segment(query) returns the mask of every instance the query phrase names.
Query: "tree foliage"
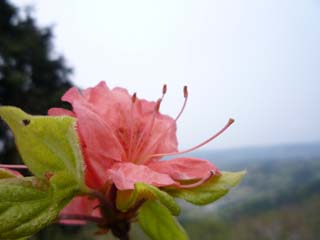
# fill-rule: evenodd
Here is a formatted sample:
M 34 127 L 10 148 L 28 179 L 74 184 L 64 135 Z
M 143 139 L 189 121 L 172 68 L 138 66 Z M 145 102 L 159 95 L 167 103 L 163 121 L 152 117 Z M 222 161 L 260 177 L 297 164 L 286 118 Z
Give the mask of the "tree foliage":
M 32 114 L 45 114 L 50 107 L 55 106 L 61 106 L 60 97 L 71 85 L 70 79 L 71 69 L 67 67 L 64 58 L 56 53 L 53 48 L 52 40 L 53 36 L 51 28 L 41 28 L 37 26 L 35 19 L 31 16 L 30 12 L 25 12 L 26 17 L 22 17 L 18 9 L 6 0 L 0 0 L 0 105 L 13 105 L 19 107 Z M 18 155 L 15 148 L 12 135 L 2 121 L 0 124 L 0 161 L 3 162 L 14 159 L 18 159 Z

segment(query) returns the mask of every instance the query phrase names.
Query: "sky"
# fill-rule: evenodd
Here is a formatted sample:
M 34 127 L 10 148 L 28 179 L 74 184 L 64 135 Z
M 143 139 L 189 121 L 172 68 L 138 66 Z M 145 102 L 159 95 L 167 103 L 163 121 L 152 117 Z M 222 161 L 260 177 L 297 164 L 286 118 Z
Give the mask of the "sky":
M 75 69 L 72 79 L 75 84 L 82 88 L 93 86 L 104 79 L 110 87 L 122 86 L 146 99 L 155 100 L 160 97 L 163 83 L 168 85 L 168 92 L 161 107 L 161 112 L 174 116 L 178 113 L 183 103 L 182 87 L 187 84 L 189 91 L 188 105 L 178 123 L 178 136 L 181 149 L 189 148 L 201 142 L 223 127 L 230 117 L 236 120 L 235 124 L 219 138 L 206 145 L 204 149 L 215 149 L 311 142 L 320 141 L 320 65 L 320 2 L 316 0 L 198 0 L 91 0 L 54 0 L 13 0 L 18 7 L 33 5 L 34 14 L 40 26 L 52 26 L 54 31 L 54 44 L 56 52 L 64 55 L 69 65 Z

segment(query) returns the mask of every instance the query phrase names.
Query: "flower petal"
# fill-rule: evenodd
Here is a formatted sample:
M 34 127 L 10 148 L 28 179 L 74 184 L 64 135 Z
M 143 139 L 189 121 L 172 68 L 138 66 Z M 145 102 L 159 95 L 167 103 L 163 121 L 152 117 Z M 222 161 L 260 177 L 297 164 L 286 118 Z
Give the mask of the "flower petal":
M 153 170 L 144 165 L 137 165 L 129 162 L 127 163 L 116 163 L 107 173 L 114 183 L 119 190 L 130 190 L 134 189 L 134 183 L 140 182 L 152 185 L 157 187 L 166 186 L 175 186 L 179 184 L 173 180 L 169 175 L 160 173 Z
M 48 110 L 48 115 L 53 116 L 62 116 L 66 115 L 68 116 L 75 117 L 75 114 L 71 111 L 61 108 L 52 108 Z
M 163 153 L 167 153 L 176 152 L 178 144 L 176 134 L 176 125 L 175 120 L 168 116 L 160 114 L 157 114 L 153 127 L 150 132 L 150 136 L 147 140 L 144 147 L 139 155 L 142 160 L 141 163 L 145 163 L 151 160 L 149 156 L 153 154 Z
M 99 181 L 92 182 L 92 184 L 88 183 L 90 187 L 101 187 L 103 183 L 107 180 L 108 176 L 106 175 L 106 171 L 110 168 L 114 161 L 121 161 L 124 153 L 122 146 L 118 141 L 118 140 L 113 134 L 112 130 L 105 120 L 101 118 L 98 114 L 93 111 L 88 107 L 82 104 L 74 103 L 73 106 L 75 112 L 78 120 L 78 127 L 85 157 L 86 168 L 87 174 L 91 175 L 95 175 Z
M 81 95 L 79 91 L 76 87 L 74 87 L 70 88 L 62 97 L 61 100 L 63 101 L 70 102 L 68 103 L 72 104 L 77 101 L 82 101 L 84 100 L 82 95 Z
M 98 209 L 94 208 L 99 204 L 97 200 L 92 200 L 87 197 L 83 197 L 77 196 L 79 197 L 75 197 L 60 213 L 60 216 L 65 215 L 73 215 L 86 216 L 97 217 L 101 217 L 101 215 Z M 86 224 L 86 221 L 82 220 L 72 219 L 63 219 L 59 221 L 59 223 L 71 225 L 81 225 Z
M 140 164 L 145 163 L 151 160 L 149 156 L 153 154 L 162 153 L 167 153 L 176 152 L 178 144 L 176 136 L 176 123 L 174 119 L 169 116 L 158 113 L 160 112 L 155 112 L 155 110 L 157 103 L 144 100 L 137 100 L 136 107 L 138 120 L 144 133 L 142 140 L 136 143 L 135 161 Z
M 195 158 L 187 157 L 189 158 L 178 158 L 166 161 L 155 161 L 147 164 L 148 167 L 160 173 L 167 174 L 173 179 L 178 181 L 199 180 L 203 179 L 208 178 L 208 175 L 220 175 L 219 170 L 210 162 L 206 160 Z
M 100 115 L 102 119 L 107 119 L 110 126 L 128 154 L 130 141 L 133 141 L 134 150 L 136 160 L 140 159 L 143 162 L 150 159 L 143 159 L 152 154 L 173 152 L 177 151 L 176 124 L 174 119 L 166 115 L 163 115 L 155 112 L 157 102 L 151 101 L 147 101 L 143 99 L 137 99 L 132 110 L 132 97 L 126 89 L 118 87 L 111 90 L 110 91 L 105 82 L 101 82 L 96 86 L 82 91 L 83 98 L 88 102 L 93 110 Z M 134 136 L 130 138 L 130 131 L 144 132 L 143 136 Z M 71 92 L 69 95 L 79 99 L 78 94 Z M 126 131 L 119 135 L 119 129 Z M 152 120 L 155 123 L 151 124 Z

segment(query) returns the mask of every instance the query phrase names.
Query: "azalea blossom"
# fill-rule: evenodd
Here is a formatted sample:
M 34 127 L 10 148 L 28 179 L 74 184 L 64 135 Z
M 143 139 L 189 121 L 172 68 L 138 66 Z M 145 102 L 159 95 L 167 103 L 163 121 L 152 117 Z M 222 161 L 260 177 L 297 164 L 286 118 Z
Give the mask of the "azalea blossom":
M 212 177 L 220 174 L 219 170 L 207 160 L 189 157 L 180 157 L 162 161 L 162 157 L 173 156 L 192 151 L 205 144 L 221 134 L 234 122 L 231 118 L 224 128 L 204 142 L 190 149 L 179 152 L 176 134 L 176 123 L 185 108 L 188 96 L 187 87 L 184 88 L 184 96 L 185 100 L 182 108 L 176 119 L 160 113 L 160 106 L 167 89 L 163 87 L 162 97 L 156 101 L 150 101 L 139 99 L 135 93 L 130 95 L 126 89 L 120 88 L 109 89 L 105 82 L 100 82 L 97 86 L 80 91 L 76 88 L 72 88 L 65 93 L 61 100 L 68 102 L 72 105 L 72 111 L 59 108 L 53 108 L 49 110 L 49 115 L 59 116 L 68 115 L 77 118 L 77 128 L 85 163 L 85 180 L 88 187 L 97 191 L 105 196 L 107 190 L 113 187 L 116 191 L 133 190 L 135 183 L 140 182 L 159 187 L 192 188 L 202 184 Z M 68 214 L 80 213 L 87 216 L 100 216 L 99 210 L 95 209 L 98 201 L 83 197 L 76 197 L 61 213 Z M 81 223 L 81 221 L 65 221 L 65 223 Z

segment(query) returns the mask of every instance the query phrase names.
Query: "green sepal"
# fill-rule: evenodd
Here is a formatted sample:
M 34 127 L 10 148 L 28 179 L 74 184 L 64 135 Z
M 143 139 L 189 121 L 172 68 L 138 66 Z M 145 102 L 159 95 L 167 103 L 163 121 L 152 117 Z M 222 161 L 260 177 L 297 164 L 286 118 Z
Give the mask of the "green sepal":
M 133 190 L 117 191 L 117 195 L 116 204 L 118 209 L 124 212 L 128 211 L 130 208 L 134 207 L 142 201 L 145 200 L 158 200 L 165 206 L 170 210 L 171 214 L 175 215 L 175 216 L 179 215 L 180 211 L 180 207 L 176 202 L 170 195 L 156 187 L 143 183 L 135 183 L 135 189 Z
M 188 237 L 184 230 L 176 220 L 170 213 L 167 208 L 157 201 L 152 201 L 148 200 L 140 208 L 138 212 L 138 220 L 139 224 L 142 229 L 151 239 L 156 240 L 187 240 Z
M 0 106 L 0 116 L 9 126 L 13 132 L 18 149 L 24 162 L 35 176 L 42 177 L 46 174 L 54 174 L 63 171 L 69 172 L 83 186 L 83 160 L 78 137 L 76 131 L 76 121 L 74 118 L 66 116 L 61 117 L 45 116 L 32 116 L 15 107 L 7 106 Z
M 246 173 L 247 172 L 243 171 L 238 172 L 222 172 L 222 175 L 214 177 L 205 183 L 197 187 L 193 188 L 181 189 L 171 188 L 165 189 L 171 196 L 183 199 L 193 204 L 198 205 L 205 205 L 213 202 L 217 200 L 228 193 L 231 188 L 235 186 L 239 183 Z
M 56 183 L 51 184 L 51 180 L 35 177 L 19 177 L 17 178 L 12 178 L 0 179 L 0 239 L 17 239 L 30 236 L 55 220 L 62 209 L 74 196 L 78 191 L 70 185 L 61 191 L 61 189 L 56 187 Z

